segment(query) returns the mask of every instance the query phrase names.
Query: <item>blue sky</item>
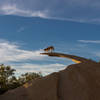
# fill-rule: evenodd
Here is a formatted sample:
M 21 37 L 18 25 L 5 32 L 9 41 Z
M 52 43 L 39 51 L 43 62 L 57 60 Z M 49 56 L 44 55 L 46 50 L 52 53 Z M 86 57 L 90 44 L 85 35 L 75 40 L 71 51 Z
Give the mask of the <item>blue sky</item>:
M 95 1 L 89 0 L 83 0 L 85 1 L 77 0 L 53 0 L 47 1 L 49 0 L 43 0 L 43 3 L 39 0 L 3 0 L 1 1 L 0 2 L 0 59 L 1 57 L 0 63 L 2 64 L 3 63 L 7 65 L 11 65 L 13 67 L 17 69 L 17 74 L 19 74 L 25 72 L 39 72 L 41 71 L 45 76 L 49 73 L 57 71 L 63 69 L 68 65 L 74 63 L 71 61 L 66 59 L 54 58 L 49 57 L 40 55 L 40 52 L 43 52 L 42 49 L 48 46 L 52 45 L 55 47 L 55 51 L 60 52 L 77 55 L 80 56 L 93 59 L 94 60 L 99 61 L 100 59 L 100 14 L 98 13 L 100 9 L 99 4 L 100 6 L 100 1 L 96 0 Z

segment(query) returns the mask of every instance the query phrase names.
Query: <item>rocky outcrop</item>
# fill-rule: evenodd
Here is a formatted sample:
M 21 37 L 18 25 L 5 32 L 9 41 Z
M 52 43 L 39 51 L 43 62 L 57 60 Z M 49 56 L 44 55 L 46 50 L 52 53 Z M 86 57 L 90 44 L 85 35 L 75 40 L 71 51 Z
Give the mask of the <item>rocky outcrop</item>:
M 39 53 L 42 55 L 47 55 L 53 57 L 58 57 L 70 59 L 74 62 L 76 63 L 80 63 L 91 62 L 96 62 L 90 59 L 88 59 L 81 57 L 73 55 L 60 53 L 54 52 L 49 52 L 47 53 Z
M 56 73 L 54 73 L 50 75 L 42 78 L 37 79 L 28 83 L 29 85 L 30 86 L 26 87 L 23 86 L 13 90 L 9 91 L 3 95 L 1 97 L 0 95 L 0 100 L 58 100 L 57 94 L 57 90 L 58 74 Z M 31 84 L 33 85 L 30 85 Z
M 100 100 L 100 65 L 99 63 L 89 62 L 91 63 L 86 62 L 84 63 L 69 65 L 66 69 L 56 73 L 54 73 L 45 77 L 37 79 L 29 83 L 30 84 L 32 83 L 32 85 L 29 85 L 30 86 L 26 88 L 23 86 L 13 90 L 9 91 L 3 95 L 1 97 L 0 95 L 0 100 Z
M 70 65 L 67 69 L 60 72 L 59 75 L 60 73 L 59 78 L 59 87 L 58 91 L 60 100 L 68 100 L 66 99 L 71 100 L 100 100 L 100 93 L 99 95 L 100 91 L 100 64 L 94 63 L 82 63 L 78 64 Z

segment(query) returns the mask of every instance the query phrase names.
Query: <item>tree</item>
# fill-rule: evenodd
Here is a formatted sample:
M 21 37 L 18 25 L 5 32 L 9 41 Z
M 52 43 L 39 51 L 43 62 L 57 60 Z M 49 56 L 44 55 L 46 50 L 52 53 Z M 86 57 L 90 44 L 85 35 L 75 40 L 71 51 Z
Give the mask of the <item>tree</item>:
M 26 73 L 21 75 L 18 80 L 19 80 L 20 84 L 23 84 L 31 80 L 35 80 L 34 79 L 42 77 L 42 75 L 39 71 L 39 73 L 30 72 L 29 74 L 28 72 Z
M 7 91 L 18 87 L 26 83 L 31 80 L 33 80 L 37 78 L 42 77 L 42 74 L 41 73 L 37 73 L 31 72 L 33 73 L 27 73 L 23 74 L 19 77 L 18 78 L 15 76 L 15 72 L 16 70 L 11 68 L 10 66 L 6 66 L 3 64 L 1 64 L 0 67 L 0 94 L 1 94 Z
M 8 81 L 14 74 L 15 69 L 11 69 L 11 67 L 10 66 L 6 66 L 3 64 L 1 64 L 0 67 L 0 93 L 2 93 L 8 90 L 9 81 Z
M 9 82 L 8 87 L 9 90 L 12 89 L 19 87 L 21 85 L 18 79 L 14 76 L 13 76 L 7 81 L 9 81 L 8 84 Z

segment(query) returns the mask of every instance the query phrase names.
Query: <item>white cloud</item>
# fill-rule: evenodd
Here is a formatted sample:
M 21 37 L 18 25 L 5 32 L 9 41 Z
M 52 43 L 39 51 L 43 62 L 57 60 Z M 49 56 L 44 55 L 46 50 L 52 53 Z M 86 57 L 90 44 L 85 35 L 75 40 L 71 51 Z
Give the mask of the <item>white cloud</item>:
M 18 6 L 16 4 L 12 5 L 6 4 L 8 5 L 5 5 L 1 6 L 0 11 L 5 15 L 17 15 L 22 16 L 33 17 L 37 17 L 46 18 L 47 16 L 45 10 L 44 12 L 38 11 L 25 10 L 23 9 L 18 8 Z
M 0 63 L 6 64 L 11 66 L 12 68 L 16 69 L 16 73 L 18 76 L 23 73 L 30 72 L 42 72 L 43 75 L 45 75 L 49 74 L 53 72 L 56 72 L 65 68 L 66 66 L 66 65 L 58 63 L 56 63 L 60 60 L 58 59 L 55 60 L 59 60 L 55 62 L 53 58 L 54 63 L 53 61 L 54 64 L 46 62 L 46 64 L 40 64 L 42 60 L 47 61 L 52 59 L 48 59 L 47 56 L 40 55 L 40 53 L 44 52 L 41 50 L 32 51 L 28 50 L 20 49 L 20 45 L 17 43 L 13 43 L 5 40 L 1 40 L 0 38 Z M 31 61 L 30 62 L 29 64 L 27 61 L 27 60 L 39 61 L 41 61 L 37 63 L 39 64 L 35 64 Z M 68 64 L 72 63 L 70 62 L 66 63 Z
M 100 40 L 78 40 L 78 42 L 85 43 L 91 43 L 100 44 Z
M 45 75 L 49 74 L 53 72 L 58 72 L 58 71 L 63 69 L 66 68 L 66 65 L 58 63 L 52 64 L 35 64 L 23 63 L 25 64 L 12 65 L 14 69 L 15 68 L 16 68 L 16 72 L 19 74 L 25 73 L 28 72 L 34 72 L 39 73 L 37 72 L 42 72 L 43 75 Z M 20 67 L 19 68 L 19 66 L 20 66 Z
M 40 55 L 41 52 L 44 52 L 42 50 L 32 51 L 20 49 L 20 46 L 18 44 L 7 42 L 9 41 L 1 40 L 0 43 L 0 63 L 12 62 L 16 61 L 14 62 L 21 62 L 25 60 L 43 60 L 45 56 Z
M 79 0 L 58 0 L 60 1 L 56 0 L 42 0 L 44 1 L 38 0 L 13 0 L 15 1 L 9 0 L 4 0 L 0 1 L 0 14 L 9 15 L 14 15 L 30 17 L 38 17 L 50 19 L 63 20 L 74 21 L 78 22 L 95 23 L 100 23 L 100 16 L 99 12 L 100 8 L 100 1 L 96 0 L 95 1 L 91 0 L 83 0 L 85 1 Z

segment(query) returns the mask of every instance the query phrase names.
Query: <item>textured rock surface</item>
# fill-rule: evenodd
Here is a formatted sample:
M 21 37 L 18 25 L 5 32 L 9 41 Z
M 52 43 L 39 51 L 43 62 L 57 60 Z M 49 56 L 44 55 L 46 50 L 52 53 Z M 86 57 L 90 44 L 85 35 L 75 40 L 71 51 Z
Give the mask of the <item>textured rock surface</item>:
M 0 100 L 100 100 L 100 65 L 99 63 L 89 62 L 85 62 L 87 63 L 74 64 L 69 66 L 64 70 L 61 71 L 57 73 L 54 73 L 50 75 L 40 79 L 37 79 L 31 82 L 33 84 L 28 87 L 29 88 L 20 87 L 14 90 L 8 92 L 1 96 L 0 95 Z
M 32 81 L 32 85 L 27 88 L 24 88 L 23 86 L 16 89 L 8 92 L 1 96 L 0 95 L 0 100 L 58 100 L 57 97 L 57 85 L 58 77 L 57 75 L 59 74 L 54 73 L 52 74 L 51 75 L 40 79 L 35 79 L 37 80 Z
M 59 88 L 58 91 L 59 89 L 58 93 L 59 91 L 60 100 L 68 100 L 66 99 L 71 100 L 100 100 L 100 64 L 92 63 L 84 63 L 80 64 L 71 65 L 65 70 L 60 72 L 59 79 Z

